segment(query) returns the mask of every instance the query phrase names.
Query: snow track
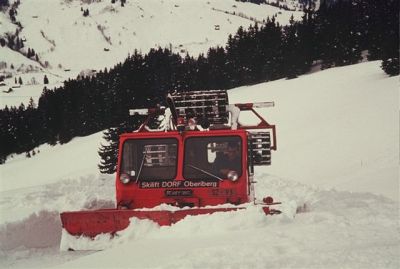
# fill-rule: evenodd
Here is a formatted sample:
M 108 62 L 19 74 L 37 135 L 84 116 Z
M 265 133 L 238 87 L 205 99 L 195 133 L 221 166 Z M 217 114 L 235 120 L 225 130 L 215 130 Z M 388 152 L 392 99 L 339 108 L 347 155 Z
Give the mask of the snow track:
M 97 247 L 103 246 L 106 250 L 59 267 L 68 268 L 77 266 L 90 267 L 101 264 L 106 267 L 114 265 L 107 256 L 119 261 L 118 267 L 125 268 L 262 268 L 270 267 L 275 268 L 336 268 L 340 267 L 361 268 L 398 268 L 399 234 L 396 211 L 398 205 L 390 199 L 367 193 L 359 193 L 311 188 L 293 181 L 266 174 L 257 174 L 258 178 L 274 193 L 285 199 L 290 192 L 292 199 L 282 205 L 283 214 L 267 217 L 255 206 L 242 211 L 219 213 L 207 216 L 190 216 L 170 227 L 158 227 L 147 221 L 133 220 L 132 224 L 116 238 L 112 240 L 104 238 L 95 242 Z M 306 204 L 305 210 L 298 214 L 293 214 L 298 206 Z M 75 242 L 87 248 L 88 242 Z M 129 261 L 123 258 L 129 254 Z
M 266 217 L 258 208 L 250 206 L 246 211 L 219 213 L 207 216 L 189 216 L 182 221 L 170 227 L 160 227 L 149 221 L 132 220 L 132 224 L 113 239 L 104 235 L 93 242 L 86 239 L 74 239 L 76 248 L 93 249 L 106 249 L 100 253 L 90 251 L 68 252 L 58 252 L 62 232 L 58 211 L 38 211 L 19 221 L 5 223 L 0 226 L 0 243 L 1 263 L 6 267 L 21 268 L 41 257 L 44 261 L 41 266 L 59 265 L 68 262 L 60 268 L 85 268 L 101 264 L 104 268 L 114 266 L 110 259 L 101 258 L 110 256 L 121 260 L 121 267 L 141 268 L 146 267 L 157 267 L 160 262 L 165 261 L 163 268 L 216 268 L 261 268 L 278 266 L 295 268 L 297 264 L 310 268 L 335 268 L 345 264 L 349 267 L 378 268 L 395 268 L 399 266 L 396 254 L 399 249 L 399 233 L 397 215 L 397 203 L 387 198 L 368 193 L 359 193 L 313 188 L 294 181 L 260 172 L 256 175 L 259 180 L 257 188 L 259 195 L 268 193 L 285 203 L 280 207 L 284 214 Z M 101 200 L 89 199 L 80 206 L 84 208 L 99 208 L 110 204 Z M 86 182 L 95 188 L 85 190 L 90 198 L 96 190 L 95 184 L 102 184 L 102 180 Z M 124 249 L 130 249 L 135 265 L 124 259 Z M 54 204 L 65 203 L 65 196 L 51 196 L 55 199 Z M 75 185 L 73 181 L 60 182 L 59 186 Z M 36 187 L 33 189 L 38 201 L 42 199 Z M 43 190 L 54 189 L 54 183 L 43 187 Z M 155 260 L 150 258 L 155 252 L 158 256 Z M 300 207 L 302 214 L 295 214 Z M 68 189 L 61 186 L 62 191 Z

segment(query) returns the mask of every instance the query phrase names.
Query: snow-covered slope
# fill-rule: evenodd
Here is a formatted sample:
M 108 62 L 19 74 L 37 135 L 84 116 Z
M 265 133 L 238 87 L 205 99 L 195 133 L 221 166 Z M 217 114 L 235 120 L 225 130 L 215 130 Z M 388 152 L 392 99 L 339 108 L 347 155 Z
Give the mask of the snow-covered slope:
M 291 15 L 296 19 L 301 19 L 302 12 L 281 10 L 272 6 L 238 2 L 233 0 L 137 0 L 127 1 L 123 8 L 118 0 L 114 5 L 110 1 L 44 0 L 22 0 L 18 7 L 16 19 L 22 26 L 19 37 L 25 41 L 23 50 L 34 49 L 38 56 L 40 63 L 27 59 L 17 52 L 0 47 L 0 62 L 6 63 L 7 67 L 2 69 L 0 64 L 0 76 L 3 72 L 13 76 L 5 80 L 6 86 L 0 86 L 1 107 L 8 105 L 19 105 L 22 101 L 26 104 L 32 96 L 36 102 L 43 89 L 43 76 L 47 75 L 51 84 L 49 88 L 56 86 L 68 78 L 74 78 L 84 70 L 102 70 L 111 68 L 136 50 L 146 53 L 152 48 L 160 46 L 170 48 L 183 56 L 187 53 L 195 57 L 200 53 L 206 53 L 209 48 L 218 45 L 225 47 L 229 34 L 235 34 L 240 26 L 246 28 L 250 25 L 276 15 L 276 20 L 282 24 L 287 24 Z M 6 14 L 0 13 L 0 38 L 7 33 L 14 34 L 18 26 L 11 24 Z M 24 84 L 21 88 L 17 88 L 11 93 L 3 93 L 14 85 L 15 77 L 22 77 Z M 25 86 L 34 76 L 40 87 Z M 89 10 L 89 16 L 83 17 L 83 10 Z M 33 70 L 25 70 L 31 65 Z
M 54 147 L 42 146 L 39 153 L 30 159 L 18 155 L 0 167 L 1 182 L 0 203 L 0 267 L 19 268 L 47 267 L 68 268 L 325 268 L 399 268 L 400 235 L 399 226 L 399 164 L 398 77 L 388 78 L 379 67 L 379 62 L 371 62 L 327 70 L 291 80 L 282 80 L 229 90 L 230 102 L 265 101 L 276 101 L 276 107 L 259 110 L 278 130 L 278 151 L 273 153 L 273 166 L 256 170 L 258 196 L 271 195 L 281 201 L 284 214 L 268 218 L 254 208 L 239 212 L 190 217 L 171 227 L 160 228 L 148 221 L 136 221 L 116 240 L 103 239 L 90 244 L 96 247 L 110 247 L 102 252 L 59 252 L 61 229 L 58 215 L 59 211 L 86 208 L 112 207 L 114 202 L 113 176 L 99 175 L 96 166 L 98 159 L 96 152 L 102 140 L 100 134 L 75 139 L 69 144 Z M 302 206 L 302 213 L 294 215 L 295 209 Z M 82 246 L 88 242 L 79 241 Z
M 232 102 L 245 102 L 255 100 L 275 100 L 276 108 L 262 110 L 271 122 L 276 122 L 278 127 L 278 150 L 274 156 L 273 165 L 267 170 L 271 173 L 276 173 L 287 178 L 296 179 L 303 183 L 352 191 L 364 191 L 383 195 L 398 200 L 399 190 L 398 176 L 399 158 L 399 77 L 389 78 L 378 70 L 379 62 L 370 62 L 349 67 L 338 68 L 303 76 L 294 80 L 281 80 L 255 86 L 236 88 L 229 93 Z
M 247 27 L 255 21 L 226 13 L 239 13 L 260 20 L 278 13 L 279 9 L 264 5 L 260 6 L 249 3 L 242 3 L 234 1 L 186 1 L 182 0 L 166 1 L 160 0 L 128 1 L 123 8 L 119 3 L 113 4 L 109 1 L 104 1 L 87 4 L 77 1 L 56 1 L 43 0 L 39 1 L 23 1 L 20 6 L 21 10 L 18 17 L 25 26 L 21 34 L 27 37 L 27 45 L 39 49 L 40 56 L 49 61 L 50 65 L 55 67 L 61 64 L 66 68 L 81 69 L 87 68 L 94 69 L 104 68 L 125 59 L 128 53 L 137 49 L 146 53 L 150 47 L 160 46 L 164 47 L 170 44 L 177 51 L 183 50 L 188 51 L 193 55 L 207 51 L 210 46 L 225 45 L 229 33 L 235 33 L 240 25 Z M 287 23 L 291 13 L 285 12 L 278 16 L 279 21 Z M 89 16 L 83 17 L 81 8 L 89 10 Z M 220 25 L 219 31 L 214 29 L 215 25 Z M 54 11 L 49 14 L 48 10 Z

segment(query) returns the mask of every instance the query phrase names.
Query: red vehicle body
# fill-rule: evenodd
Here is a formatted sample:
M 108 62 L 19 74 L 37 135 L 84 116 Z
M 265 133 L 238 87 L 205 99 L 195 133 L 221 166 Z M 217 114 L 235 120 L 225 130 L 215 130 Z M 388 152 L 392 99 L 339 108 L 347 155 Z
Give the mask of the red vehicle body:
M 243 126 L 239 124 L 235 130 L 225 127 L 201 131 L 196 128 L 189 129 L 183 124 L 179 130 L 147 131 L 144 124 L 137 132 L 121 134 L 120 138 L 117 170 L 116 177 L 116 200 L 117 208 L 91 211 L 67 212 L 61 214 L 63 227 L 70 235 L 82 235 L 93 237 L 101 233 L 115 233 L 126 228 L 130 223 L 129 218 L 133 217 L 152 220 L 160 225 L 171 225 L 189 215 L 209 214 L 217 212 L 237 210 L 242 209 L 245 203 L 255 202 L 253 173 L 255 165 L 270 165 L 271 150 L 276 150 L 276 141 L 275 126 L 269 124 L 258 114 L 253 110 L 253 104 L 235 104 L 241 110 L 252 110 L 260 120 L 258 124 L 250 126 Z M 236 155 L 232 160 L 232 166 L 227 174 L 220 174 L 223 169 L 218 170 L 217 165 L 218 160 L 226 158 L 227 149 Z M 261 202 L 261 206 L 266 214 L 274 214 L 280 212 L 269 207 L 275 204 L 269 196 Z M 264 129 L 264 132 L 251 132 L 247 129 Z
M 194 207 L 202 207 L 229 203 L 238 205 L 252 200 L 253 194 L 251 176 L 246 166 L 247 162 L 247 144 L 243 142 L 242 158 L 244 159 L 241 165 L 242 174 L 237 181 L 233 182 L 228 180 L 218 181 L 212 181 L 192 180 L 184 176 L 184 167 L 185 163 L 184 154 L 185 143 L 188 139 L 195 138 L 216 137 L 220 138 L 227 137 L 236 137 L 243 141 L 247 141 L 246 135 L 246 131 L 240 130 L 222 130 L 206 132 L 190 131 L 181 134 L 177 132 L 165 133 L 140 133 L 126 134 L 121 137 L 121 151 L 125 141 L 129 140 L 142 138 L 149 139 L 169 138 L 176 139 L 178 146 L 177 164 L 176 175 L 172 180 L 162 180 L 142 181 L 138 184 L 129 184 L 125 185 L 119 180 L 116 181 L 117 200 L 119 206 L 126 207 L 131 209 L 144 208 L 151 208 L 159 205 L 163 203 L 181 207 L 187 206 Z M 190 195 L 181 194 L 175 195 L 168 191 L 174 190 L 191 189 Z M 120 168 L 117 177 L 121 174 Z

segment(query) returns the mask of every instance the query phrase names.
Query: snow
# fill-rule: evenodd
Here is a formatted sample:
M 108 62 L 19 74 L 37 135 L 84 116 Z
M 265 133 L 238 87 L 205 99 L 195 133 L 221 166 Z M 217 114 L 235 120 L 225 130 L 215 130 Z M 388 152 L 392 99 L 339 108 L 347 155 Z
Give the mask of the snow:
M 294 80 L 280 80 L 265 84 L 234 89 L 230 93 L 230 102 L 249 102 L 255 100 L 275 101 L 275 108 L 260 109 L 271 123 L 276 123 L 278 132 L 278 150 L 274 155 L 273 164 L 268 171 L 305 183 L 317 184 L 318 186 L 333 187 L 343 190 L 356 190 L 383 194 L 398 201 L 399 189 L 398 177 L 399 153 L 399 120 L 398 116 L 399 106 L 398 77 L 388 78 L 384 73 L 379 71 L 379 62 L 370 62 L 350 67 L 343 67 L 303 76 Z M 285 169 L 286 164 L 290 164 L 290 169 Z M 394 186 L 388 190 L 386 186 Z
M 6 86 L 0 86 L 0 108 L 4 108 L 6 106 L 19 106 L 22 102 L 26 107 L 31 97 L 37 103 L 38 100 L 43 90 L 44 86 L 48 87 L 49 89 L 63 85 L 60 81 L 60 76 L 49 71 L 40 66 L 40 64 L 32 60 L 28 59 L 21 53 L 17 53 L 9 48 L 0 46 L 0 63 L 4 64 L 8 67 L 2 70 L 0 67 L 0 76 L 4 75 L 9 78 L 4 79 Z M 43 84 L 45 75 L 49 78 L 50 84 L 46 85 Z M 23 85 L 15 84 L 15 79 L 17 79 L 22 78 Z M 4 93 L 10 88 L 14 88 L 11 93 Z
M 278 150 L 272 155 L 272 166 L 256 169 L 256 193 L 259 198 L 270 195 L 283 203 L 280 207 L 284 214 L 266 217 L 257 206 L 248 206 L 246 210 L 199 216 L 190 216 L 170 227 L 160 227 L 149 221 L 140 221 L 133 218 L 129 227 L 113 239 L 103 236 L 94 241 L 64 237 L 58 216 L 60 211 L 114 207 L 114 176 L 99 175 L 97 151 L 102 140 L 101 133 L 75 139 L 67 144 L 54 146 L 42 145 L 38 154 L 28 159 L 20 155 L 0 166 L 0 268 L 309 268 L 399 268 L 400 237 L 399 220 L 399 94 L 398 89 L 399 77 L 387 77 L 379 67 L 380 62 L 369 62 L 351 66 L 331 69 L 302 76 L 292 80 L 281 80 L 229 90 L 230 102 L 276 101 L 274 108 L 257 109 L 271 123 L 276 124 L 278 133 Z M 59 247 L 65 249 L 72 244 L 79 248 L 104 249 L 103 251 L 59 251 Z
M 40 152 L 37 157 L 26 159 L 23 155 L 19 155 L 7 161 L 7 165 L 1 167 L 1 174 L 6 178 L 13 178 L 13 181 L 1 181 L 1 189 L 5 191 L 26 187 L 39 186 L 48 183 L 56 182 L 60 179 L 65 178 L 73 178 L 79 175 L 84 175 L 97 170 L 97 163 L 101 160 L 96 151 L 91 149 L 100 147 L 102 132 L 82 138 L 74 138 L 67 146 L 61 145 L 51 146 L 47 144 L 42 146 L 38 149 Z M 36 175 L 41 174 L 41 178 L 29 178 L 28 175 Z M 74 160 L 71 164 L 71 156 L 74 156 Z M 91 162 L 86 162 L 86 160 L 94 160 Z M 49 172 L 42 173 L 44 170 Z M 20 172 L 23 168 L 23 173 Z
M 16 27 L 17 29 L 16 25 L 12 24 L 8 17 L 8 14 L 1 12 L 0 13 L 0 35 L 2 36 L 7 33 L 15 33 Z
M 57 1 L 41 0 L 37 1 L 23 1 L 20 6 L 21 10 L 18 17 L 25 26 L 21 34 L 27 37 L 27 45 L 36 48 L 40 48 L 40 56 L 49 61 L 52 66 L 56 66 L 60 63 L 69 68 L 80 69 L 88 68 L 95 69 L 103 68 L 124 60 L 128 53 L 132 53 L 136 49 L 146 52 L 151 48 L 156 46 L 167 47 L 171 44 L 176 51 L 184 49 L 194 55 L 207 52 L 208 47 L 225 44 L 229 33 L 234 34 L 240 26 L 248 27 L 253 21 L 225 13 L 225 11 L 238 11 L 261 20 L 278 13 L 279 9 L 265 5 L 260 6 L 248 3 L 239 3 L 235 1 L 186 1 L 182 0 L 168 1 L 159 0 L 137 1 L 128 1 L 124 7 L 117 3 L 113 5 L 109 1 L 87 4 L 77 1 Z M 286 24 L 293 13 L 300 19 L 300 12 L 284 12 L 278 17 L 279 21 Z M 81 9 L 88 9 L 91 14 L 87 17 L 83 17 Z M 222 33 L 213 29 L 216 24 L 220 25 Z M 32 17 L 32 9 L 37 17 Z M 53 10 L 50 14 L 45 10 Z M 111 51 L 104 51 L 104 47 Z M 222 12 L 215 11 L 216 8 Z M 42 32 L 46 35 L 45 39 Z M 188 21 L 192 23 L 183 23 Z
M 22 102 L 27 105 L 31 96 L 37 104 L 43 88 L 43 78 L 45 73 L 52 84 L 47 87 L 52 88 L 61 85 L 67 78 L 75 78 L 83 70 L 93 70 L 97 71 L 112 67 L 118 63 L 124 61 L 129 54 L 133 54 L 136 49 L 144 54 L 154 47 L 170 48 L 175 52 L 184 56 L 188 53 L 196 58 L 200 53 L 206 53 L 210 47 L 226 45 L 229 33 L 234 35 L 240 26 L 247 28 L 254 23 L 275 15 L 279 24 L 288 24 L 291 14 L 298 21 L 303 13 L 296 11 L 285 11 L 269 5 L 258 5 L 230 0 L 129 0 L 122 8 L 119 1 L 114 5 L 109 1 L 45 0 L 22 0 L 19 6 L 16 19 L 22 26 L 19 37 L 26 40 L 24 49 L 33 48 L 38 55 L 41 64 L 33 62 L 17 52 L 10 52 L 0 47 L 0 61 L 10 62 L 23 60 L 19 65 L 40 67 L 40 72 L 27 70 L 18 71 L 10 69 L 10 63 L 4 71 L 11 73 L 13 77 L 5 80 L 6 86 L 0 87 L 1 107 L 13 105 L 17 106 Z M 24 82 L 35 75 L 39 84 L 33 89 L 24 85 L 10 94 L 2 93 L 13 85 L 15 76 L 23 76 Z M 0 12 L 0 37 L 8 33 L 14 34 L 16 27 L 4 13 Z M 81 8 L 89 11 L 89 16 L 84 17 Z M 214 29 L 219 24 L 219 30 Z

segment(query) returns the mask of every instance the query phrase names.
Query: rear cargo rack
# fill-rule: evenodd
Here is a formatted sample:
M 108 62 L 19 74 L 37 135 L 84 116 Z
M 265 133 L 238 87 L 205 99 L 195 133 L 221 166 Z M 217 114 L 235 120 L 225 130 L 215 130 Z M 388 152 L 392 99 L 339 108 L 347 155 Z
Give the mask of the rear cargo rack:
M 249 137 L 249 141 L 250 143 L 249 148 L 252 164 L 256 166 L 267 165 L 271 165 L 271 136 L 269 132 L 250 132 Z
M 168 94 L 166 100 L 168 107 L 160 106 L 155 108 L 133 109 L 129 110 L 130 115 L 147 115 L 147 118 L 137 131 L 139 132 L 146 131 L 164 131 L 177 130 L 180 132 L 187 130 L 202 130 L 244 129 L 246 130 L 259 129 L 269 131 L 262 136 L 265 141 L 268 135 L 269 146 L 269 150 L 277 150 L 275 125 L 269 124 L 254 108 L 265 108 L 275 106 L 274 102 L 266 102 L 244 103 L 229 104 L 228 95 L 226 90 L 210 90 L 208 91 L 199 91 L 175 92 Z M 239 123 L 239 116 L 242 111 L 250 111 L 259 119 L 258 123 L 250 125 Z M 164 115 L 164 123 L 162 128 L 156 129 L 149 129 L 149 121 L 157 116 Z M 261 163 L 268 163 L 268 154 L 264 151 L 258 151 L 255 154 L 261 158 Z
M 214 90 L 212 91 L 196 91 L 186 92 L 172 93 L 170 96 L 175 106 L 177 117 L 181 117 L 187 120 L 191 118 L 206 118 L 210 124 L 227 124 L 229 119 L 229 112 L 227 111 L 228 99 L 228 93 L 224 90 Z

